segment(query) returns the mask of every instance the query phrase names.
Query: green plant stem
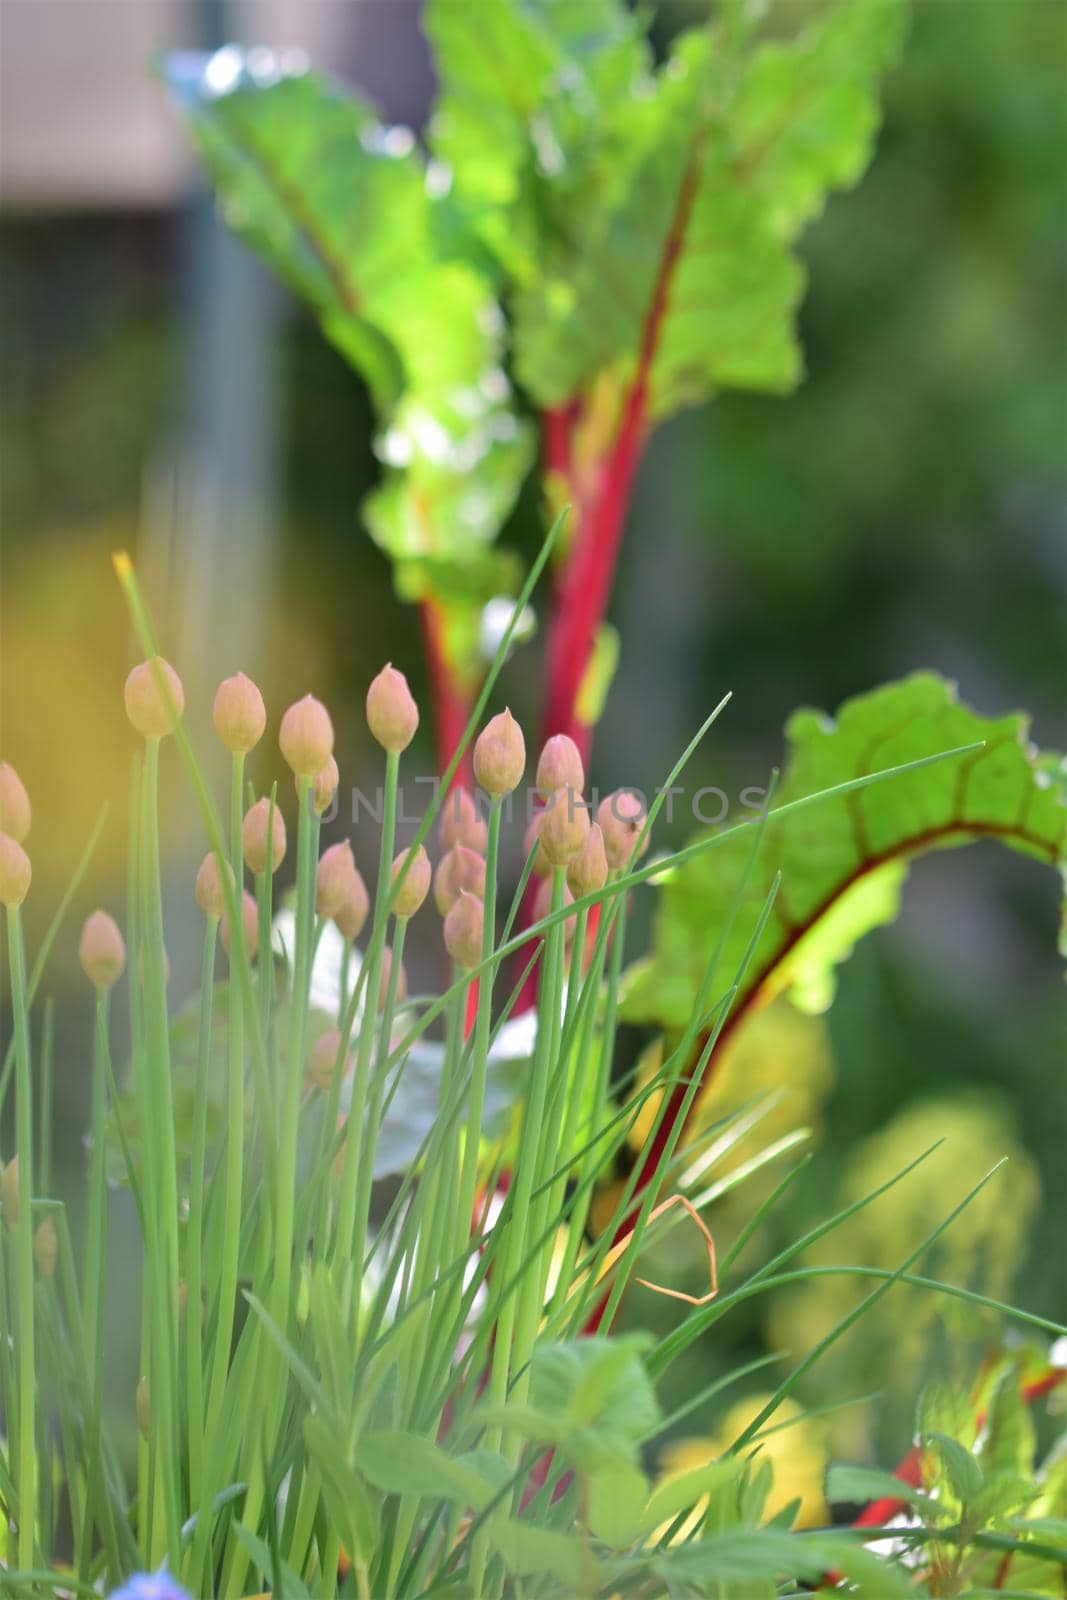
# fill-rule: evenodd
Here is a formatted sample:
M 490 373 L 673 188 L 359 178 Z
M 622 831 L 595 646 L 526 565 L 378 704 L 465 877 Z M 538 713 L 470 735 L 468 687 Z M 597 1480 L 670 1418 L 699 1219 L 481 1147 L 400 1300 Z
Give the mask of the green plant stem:
M 480 978 L 474 1034 L 474 1046 L 469 1111 L 459 1190 L 458 1229 L 465 1230 L 456 1243 L 462 1249 L 469 1239 L 473 1216 L 484 1115 L 494 978 L 497 968 L 489 966 Z M 485 963 L 491 958 L 495 943 L 497 869 L 502 808 L 502 798 L 494 795 L 491 800 L 488 820 L 481 959 Z
M 240 1252 L 243 1175 L 245 1062 L 244 1055 L 243 999 L 231 970 L 228 1011 L 227 1108 L 225 1163 L 224 1216 L 216 1318 L 216 1333 L 207 1411 L 207 1429 L 209 1438 L 215 1433 L 228 1371 L 235 1319 Z M 234 876 L 238 914 L 230 923 L 231 950 L 237 954 L 238 941 L 244 943 L 243 899 L 242 816 L 244 754 L 235 752 L 231 763 L 231 807 L 230 862 Z
M 91 1097 L 91 1148 L 88 1204 L 85 1235 L 85 1261 L 82 1298 L 84 1346 L 96 1404 L 101 1402 L 104 1285 L 107 1229 L 106 1126 L 109 1067 L 109 1045 L 108 1026 L 110 994 L 108 990 L 98 990 L 95 999 Z
M 22 925 L 18 907 L 7 907 L 9 958 L 15 1052 L 16 1100 L 16 1148 L 18 1155 L 18 1198 L 19 1216 L 15 1256 L 18 1302 L 18 1563 L 23 1569 L 33 1568 L 35 1539 L 36 1412 L 33 1220 L 32 1214 L 33 1160 L 31 1054 Z
M 201 1311 L 203 1291 L 203 1241 L 206 1158 L 208 1079 L 213 1011 L 215 955 L 219 922 L 217 917 L 206 918 L 201 971 L 200 1013 L 190 1177 L 189 1214 L 187 1229 L 185 1338 L 186 1342 L 189 1478 L 190 1503 L 199 1506 L 202 1484 L 205 1425 L 202 1356 Z
M 380 975 L 390 899 L 390 875 L 394 844 L 399 766 L 399 754 L 387 752 L 378 881 L 367 959 L 368 973 L 344 1150 L 333 1257 L 334 1266 L 346 1279 L 351 1293 L 353 1273 L 361 1276 L 365 1244 L 365 1234 L 356 1232 L 356 1190 L 359 1162 L 373 1158 L 373 1153 L 363 1148 L 362 1134 L 375 1034 L 374 1020 L 380 988 Z M 358 1308 L 359 1292 L 357 1283 L 352 1298 Z
M 359 1164 L 356 1200 L 356 1222 L 355 1237 L 357 1241 L 356 1268 L 361 1280 L 364 1269 L 364 1259 L 374 1178 L 375 1159 L 384 1089 L 384 1062 L 388 1056 L 395 1015 L 408 919 L 397 917 L 392 945 L 389 980 L 379 1030 L 379 1045 L 369 1090 L 365 1123 L 365 1133 L 362 1137 L 362 1158 Z M 356 1285 L 356 1300 L 361 1300 L 361 1282 Z

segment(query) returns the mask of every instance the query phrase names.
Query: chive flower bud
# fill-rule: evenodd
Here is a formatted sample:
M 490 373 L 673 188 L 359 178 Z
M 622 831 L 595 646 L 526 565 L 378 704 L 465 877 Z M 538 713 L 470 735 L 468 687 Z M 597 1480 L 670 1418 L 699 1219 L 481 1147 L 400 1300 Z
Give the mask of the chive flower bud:
M 565 866 L 581 853 L 590 830 L 589 808 L 579 792 L 567 786 L 554 792 L 541 816 L 539 831 L 542 849 L 549 862 L 556 867 Z
M 539 810 L 530 820 L 524 836 L 523 852 L 526 859 L 536 847 L 532 870 L 537 877 L 545 877 L 551 874 L 552 865 L 540 843 L 540 830 L 544 812 Z
M 368 892 L 359 870 L 354 868 L 351 880 L 348 884 L 344 901 L 340 908 L 334 913 L 333 920 L 343 937 L 350 942 L 354 942 L 358 938 L 366 923 L 369 913 L 370 905 Z
M 521 728 L 512 716 L 508 708 L 490 720 L 477 739 L 473 754 L 473 763 L 476 780 L 483 790 L 494 796 L 502 796 L 514 790 L 522 780 L 526 762 L 525 743 Z
M 430 890 L 432 874 L 431 864 L 425 848 L 420 845 L 407 868 L 403 881 L 393 900 L 392 909 L 397 917 L 410 918 L 420 909 Z M 396 856 L 391 871 L 391 883 L 396 883 L 405 864 L 411 854 L 410 850 L 405 849 Z
M 567 871 L 567 883 L 576 898 L 599 891 L 606 883 L 608 868 L 603 833 L 598 823 L 592 823 L 581 852 L 569 863 Z
M 481 899 L 462 889 L 444 919 L 444 941 L 449 954 L 458 965 L 469 970 L 481 961 L 484 921 L 484 908 Z
M 339 785 L 339 770 L 335 758 L 331 755 L 313 778 L 311 796 L 313 809 L 320 817 L 330 806 Z
M 21 845 L 13 837 L 0 832 L 0 903 L 9 908 L 20 907 L 28 892 L 32 876 L 31 863 Z
M 46 1279 L 54 1276 L 58 1253 L 58 1238 L 54 1220 L 50 1215 L 45 1215 L 34 1233 L 32 1244 L 34 1258 L 39 1272 Z
M 369 728 L 376 741 L 388 752 L 399 754 L 410 744 L 419 724 L 419 711 L 404 674 L 388 663 L 371 682 L 366 697 L 366 715 Z
M 475 799 L 463 784 L 455 784 L 442 802 L 439 817 L 439 837 L 443 851 L 449 851 L 458 844 L 484 856 L 487 846 L 487 828 L 485 820 L 479 816 Z
M 218 860 L 214 852 L 207 852 L 198 871 L 195 883 L 195 898 L 200 909 L 205 916 L 221 919 L 225 915 L 226 903 L 222 877 L 220 873 Z M 232 867 L 226 862 L 226 869 L 231 886 L 235 885 Z
M 314 1042 L 309 1053 L 305 1074 L 307 1081 L 325 1093 L 329 1091 L 337 1067 L 343 1036 L 339 1029 L 331 1028 L 324 1031 Z M 342 1064 L 342 1073 L 345 1077 L 350 1073 L 353 1064 L 351 1055 L 347 1053 Z
M 323 853 L 318 864 L 316 880 L 316 911 L 322 917 L 333 918 L 343 906 L 356 868 L 350 842 L 346 839 L 327 848 Z
M 597 811 L 597 819 L 604 837 L 605 851 L 609 867 L 616 870 L 627 868 L 630 864 L 639 838 L 644 827 L 647 813 L 644 803 L 636 793 L 626 790 L 617 790 L 602 801 Z M 647 846 L 647 839 L 641 853 Z
M 269 869 L 272 874 L 277 871 L 285 856 L 287 844 L 286 827 L 276 800 L 272 803 L 268 797 L 262 797 L 247 810 L 242 826 L 242 848 L 245 862 L 250 871 L 257 875 L 265 873 Z
M 84 923 L 79 943 L 79 960 L 84 972 L 96 989 L 101 992 L 108 990 L 116 983 L 124 970 L 126 962 L 126 949 L 123 937 L 115 920 L 106 912 L 98 909 L 91 914 Z
M 242 894 L 241 901 L 242 922 L 246 949 L 250 960 L 255 957 L 258 946 L 258 914 L 256 900 L 246 889 Z M 231 953 L 232 933 L 230 917 L 225 912 L 221 920 L 220 933 L 223 946 L 228 957 Z
M 252 750 L 262 737 L 266 723 L 266 713 L 263 698 L 256 684 L 242 672 L 222 680 L 217 690 L 213 705 L 213 721 L 216 732 L 222 743 L 234 754 L 245 754 Z
M 585 778 L 581 755 L 575 742 L 564 733 L 553 736 L 546 741 L 538 761 L 535 780 L 537 790 L 543 798 L 547 799 L 560 788 L 570 788 L 580 793 L 584 790 Z
M 484 900 L 486 876 L 486 867 L 484 858 L 472 849 L 457 843 L 444 856 L 438 866 L 434 879 L 434 893 L 435 903 L 440 914 L 446 916 L 461 892 L 465 891 Z
M 0 1178 L 0 1210 L 6 1223 L 12 1228 L 17 1227 L 19 1222 L 19 1161 L 16 1154 L 3 1168 Z
M 157 673 L 163 677 L 178 720 L 182 716 L 184 709 L 184 689 L 180 678 L 172 666 L 160 655 L 134 666 L 126 680 L 124 694 L 126 713 L 133 727 L 146 739 L 158 739 L 172 733 L 174 724 L 170 706 L 157 679 Z
M 12 765 L 6 761 L 0 763 L 0 831 L 11 837 L 19 844 L 23 844 L 30 830 L 32 818 L 32 808 L 28 794 L 18 774 Z
M 332 722 L 326 708 L 309 694 L 290 706 L 283 715 L 279 731 L 279 744 L 283 757 L 297 778 L 314 778 L 333 753 L 334 733 Z
M 383 949 L 381 956 L 380 984 L 377 1005 L 378 1011 L 382 1011 L 386 1003 L 392 970 L 393 956 L 392 949 L 387 946 Z M 408 989 L 406 970 L 401 962 L 397 978 L 396 1003 L 402 1003 L 407 999 Z

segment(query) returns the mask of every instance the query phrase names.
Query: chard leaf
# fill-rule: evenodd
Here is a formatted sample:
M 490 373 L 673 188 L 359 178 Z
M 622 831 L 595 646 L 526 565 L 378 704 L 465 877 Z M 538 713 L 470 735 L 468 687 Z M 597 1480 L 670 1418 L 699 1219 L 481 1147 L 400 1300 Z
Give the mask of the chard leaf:
M 1060 758 L 1039 755 L 1027 742 L 1027 721 L 1017 714 L 989 720 L 961 704 L 952 685 L 932 674 L 921 673 L 846 702 L 835 719 L 809 709 L 796 712 L 787 728 L 787 757 L 775 807 L 874 771 L 981 740 L 984 748 L 808 807 L 767 823 L 761 858 L 745 885 L 741 909 L 722 953 L 721 973 L 736 971 L 776 872 L 782 874 L 781 888 L 718 1044 L 721 1050 L 734 1029 L 763 1001 L 785 990 L 811 1005 L 830 1001 L 834 968 L 864 932 L 893 918 L 909 863 L 926 852 L 991 838 L 1052 865 L 1062 865 L 1067 849 L 1067 821 Z M 655 1022 L 669 1030 L 684 1027 L 727 909 L 746 870 L 750 830 L 741 827 L 673 872 L 663 886 L 651 955 L 628 974 L 624 1007 L 629 1018 Z
M 229 47 L 210 56 L 174 55 L 167 64 L 167 82 L 193 133 L 228 224 L 271 263 L 291 289 L 317 316 L 327 337 L 365 378 L 377 409 L 383 480 L 363 509 L 370 531 L 396 564 L 398 583 L 406 597 L 444 596 L 446 650 L 460 677 L 477 668 L 477 618 L 486 600 L 511 578 L 489 548 L 511 508 L 531 458 L 531 433 L 516 415 L 503 363 L 504 325 L 492 286 L 470 257 L 441 197 L 427 181 L 426 161 L 408 129 L 384 127 L 371 104 L 330 77 L 308 71 L 303 60 Z

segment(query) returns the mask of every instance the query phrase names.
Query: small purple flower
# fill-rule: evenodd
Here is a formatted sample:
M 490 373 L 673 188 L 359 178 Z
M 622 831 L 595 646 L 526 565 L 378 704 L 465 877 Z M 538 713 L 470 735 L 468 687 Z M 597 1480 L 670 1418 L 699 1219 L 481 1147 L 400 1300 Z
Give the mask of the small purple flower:
M 120 1589 L 113 1590 L 108 1600 L 192 1600 L 190 1596 L 164 1568 L 154 1573 L 137 1573 L 132 1575 Z

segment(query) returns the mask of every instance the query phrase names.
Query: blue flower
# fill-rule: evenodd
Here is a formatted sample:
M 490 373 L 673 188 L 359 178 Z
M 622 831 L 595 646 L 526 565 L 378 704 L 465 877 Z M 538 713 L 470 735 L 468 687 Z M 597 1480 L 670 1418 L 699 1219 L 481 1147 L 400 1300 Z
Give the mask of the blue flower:
M 190 1596 L 164 1568 L 154 1573 L 137 1573 L 132 1575 L 120 1589 L 113 1590 L 108 1600 L 192 1600 Z

